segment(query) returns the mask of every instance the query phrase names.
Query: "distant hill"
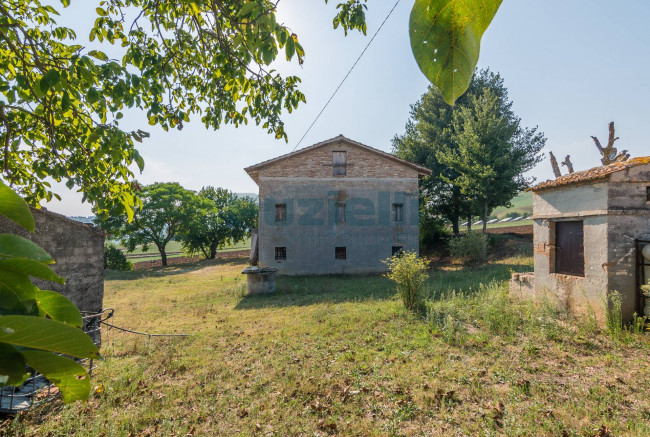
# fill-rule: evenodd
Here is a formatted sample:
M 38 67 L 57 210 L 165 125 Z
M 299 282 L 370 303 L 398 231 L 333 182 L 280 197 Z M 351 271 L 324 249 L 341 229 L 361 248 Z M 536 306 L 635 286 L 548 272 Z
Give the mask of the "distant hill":
M 528 191 L 522 192 L 511 200 L 512 206 L 509 208 L 501 207 L 494 210 L 491 215 L 495 216 L 499 218 L 504 218 L 507 214 L 511 212 L 515 212 L 521 215 L 528 212 L 528 215 L 532 215 L 533 211 L 533 197 L 532 192 Z
M 80 222 L 85 223 L 93 223 L 95 216 L 90 216 L 86 217 L 82 216 L 67 216 L 67 218 Z

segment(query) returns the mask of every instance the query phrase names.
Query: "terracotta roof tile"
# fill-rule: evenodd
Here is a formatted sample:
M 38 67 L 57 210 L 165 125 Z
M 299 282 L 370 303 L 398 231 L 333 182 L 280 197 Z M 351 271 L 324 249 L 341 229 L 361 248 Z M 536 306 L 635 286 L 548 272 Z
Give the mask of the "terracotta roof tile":
M 532 191 L 537 191 L 557 187 L 590 181 L 608 178 L 610 174 L 628 169 L 629 168 L 650 163 L 650 156 L 633 158 L 622 162 L 618 162 L 605 166 L 596 167 L 591 169 L 572 173 L 539 184 L 531 188 Z

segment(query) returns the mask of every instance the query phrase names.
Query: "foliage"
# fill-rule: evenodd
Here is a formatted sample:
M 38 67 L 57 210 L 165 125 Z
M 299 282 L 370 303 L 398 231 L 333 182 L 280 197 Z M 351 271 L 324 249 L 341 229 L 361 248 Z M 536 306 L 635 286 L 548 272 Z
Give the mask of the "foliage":
M 646 285 L 641 285 L 641 289 L 644 295 L 645 296 L 649 298 L 650 298 L 650 279 L 649 279 Z
M 63 283 L 64 279 L 55 274 L 49 266 L 55 261 L 42 249 L 31 241 L 13 234 L 0 234 L 0 386 L 11 385 L 18 386 L 29 376 L 26 365 L 41 373 L 59 388 L 65 402 L 87 398 L 90 390 L 90 378 L 84 367 L 69 358 L 57 354 L 78 358 L 98 358 L 98 351 L 92 341 L 81 329 L 82 317 L 79 311 L 67 298 L 53 291 L 38 289 L 29 279 L 33 277 Z M 34 221 L 26 202 L 0 181 L 0 213 L 32 233 L 34 229 Z
M 470 96 L 468 104 L 455 110 L 453 119 L 457 148 L 443 150 L 439 155 L 440 161 L 456 171 L 460 175 L 454 182 L 469 200 L 481 206 L 484 231 L 488 215 L 495 207 L 508 205 L 511 199 L 532 182 L 522 174 L 529 170 L 542 160 L 540 153 L 545 144 L 545 137 L 535 129 L 525 129 L 520 126 L 520 119 L 512 112 L 512 102 L 508 100 L 505 88 L 502 92 L 496 93 L 489 89 L 484 89 L 480 95 Z M 502 87 L 502 81 L 497 78 L 497 82 Z
M 431 209 L 427 204 L 423 202 L 420 208 L 420 243 L 422 247 L 440 252 L 441 251 L 446 251 L 447 243 L 451 234 L 451 233 L 447 225 L 441 218 L 431 211 Z
M 280 57 L 303 63 L 305 53 L 295 33 L 276 20 L 276 4 L 268 0 L 236 1 L 197 0 L 180 2 L 169 0 L 106 0 L 99 3 L 89 35 L 90 47 L 78 45 L 75 30 L 57 24 L 55 18 L 60 12 L 51 4 L 41 4 L 39 0 L 0 0 L 0 82 L 0 124 L 3 140 L 0 162 L 4 180 L 8 181 L 32 203 L 59 196 L 53 192 L 47 178 L 65 182 L 69 189 L 76 185 L 102 215 L 117 208 L 130 214 L 135 204 L 132 165 L 136 164 L 142 170 L 145 163 L 133 145 L 149 136 L 144 130 L 126 131 L 120 127 L 120 121 L 128 110 L 145 110 L 150 125 L 180 129 L 193 117 L 199 117 L 206 127 L 217 129 L 224 124 L 245 124 L 252 120 L 277 138 L 287 138 L 281 118 L 282 112 L 295 110 L 305 98 L 298 88 L 300 78 L 293 76 L 284 77 L 268 66 Z M 359 0 L 348 0 L 341 4 L 334 20 L 335 27 L 365 31 L 365 5 Z M 71 0 L 61 0 L 64 10 Z
M 138 194 L 142 204 L 134 209 L 133 219 L 129 221 L 127 217 L 117 212 L 109 215 L 106 219 L 102 220 L 100 216 L 95 219 L 95 223 L 115 238 L 119 238 L 129 251 L 133 251 L 138 245 L 143 245 L 143 251 L 147 251 L 150 245 L 155 245 L 161 255 L 162 265 L 167 266 L 166 245 L 187 226 L 193 215 L 196 195 L 191 191 L 184 189 L 179 183 L 156 183 L 141 187 Z
M 423 306 L 422 286 L 428 277 L 427 272 L 428 268 L 426 262 L 422 259 L 413 251 L 405 251 L 400 254 L 387 259 L 383 261 L 388 267 L 388 272 L 385 276 L 396 283 L 398 293 L 405 307 L 410 310 L 415 311 L 421 310 Z
M 409 31 L 412 50 L 420 69 L 431 82 L 440 89 L 444 100 L 451 105 L 469 88 L 479 57 L 481 38 L 500 7 L 502 0 L 416 0 L 410 15 Z
M 239 198 L 231 192 L 222 188 L 204 187 L 198 194 L 193 214 L 188 223 L 180 232 L 181 240 L 183 244 L 183 250 L 191 255 L 201 253 L 205 258 L 212 259 L 216 257 L 217 250 L 227 244 L 235 244 L 250 236 L 250 231 L 257 227 L 258 207 L 253 198 Z
M 466 265 L 474 265 L 485 261 L 487 252 L 488 242 L 488 238 L 486 234 L 481 234 L 474 232 L 468 232 L 468 233 L 453 237 L 449 242 L 449 250 L 451 257 L 461 262 Z
M 421 181 L 421 193 L 430 207 L 431 212 L 447 219 L 452 223 L 454 234 L 459 234 L 459 218 L 485 214 L 486 201 L 489 212 L 497 206 L 508 205 L 515 194 L 514 190 L 531 182 L 520 175 L 539 160 L 539 151 L 544 144 L 543 135 L 535 130 L 521 127 L 519 118 L 515 117 L 502 77 L 488 70 L 481 70 L 473 78 L 468 92 L 459 99 L 453 108 L 446 104 L 439 89 L 431 86 L 418 102 L 411 106 L 411 114 L 403 135 L 396 135 L 393 139 L 393 151 L 400 157 L 431 168 L 433 173 Z
M 133 263 L 127 260 L 127 259 L 123 252 L 118 248 L 112 245 L 106 245 L 104 248 L 104 269 L 120 270 L 125 271 L 132 270 L 133 266 Z

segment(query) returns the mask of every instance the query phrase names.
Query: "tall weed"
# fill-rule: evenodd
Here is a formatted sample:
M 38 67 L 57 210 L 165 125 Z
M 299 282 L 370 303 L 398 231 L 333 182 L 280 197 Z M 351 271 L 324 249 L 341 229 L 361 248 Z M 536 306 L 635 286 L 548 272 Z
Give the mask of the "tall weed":
M 427 265 L 425 261 L 419 257 L 415 252 L 406 251 L 382 261 L 388 266 L 388 272 L 385 276 L 396 283 L 398 293 L 400 296 L 405 307 L 410 310 L 415 311 L 421 311 L 424 307 L 424 303 L 422 293 L 423 285 L 428 277 L 427 272 Z

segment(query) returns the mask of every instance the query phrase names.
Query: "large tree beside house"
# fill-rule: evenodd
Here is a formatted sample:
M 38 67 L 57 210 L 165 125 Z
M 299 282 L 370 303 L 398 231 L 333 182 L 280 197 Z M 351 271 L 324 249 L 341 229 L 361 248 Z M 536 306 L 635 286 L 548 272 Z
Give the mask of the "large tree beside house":
M 495 207 L 507 205 L 517 192 L 532 182 L 521 175 L 541 160 L 539 153 L 545 144 L 545 137 L 535 128 L 531 129 L 523 127 L 519 118 L 513 113 L 511 101 L 501 76 L 486 69 L 477 72 L 472 80 L 468 92 L 459 98 L 453 108 L 447 104 L 438 88 L 431 86 L 418 102 L 411 106 L 411 114 L 404 133 L 393 138 L 393 150 L 396 155 L 433 169 L 432 175 L 423 179 L 420 192 L 428 205 L 431 213 L 445 218 L 453 224 L 453 233 L 458 234 L 460 219 L 477 215 L 486 218 Z

